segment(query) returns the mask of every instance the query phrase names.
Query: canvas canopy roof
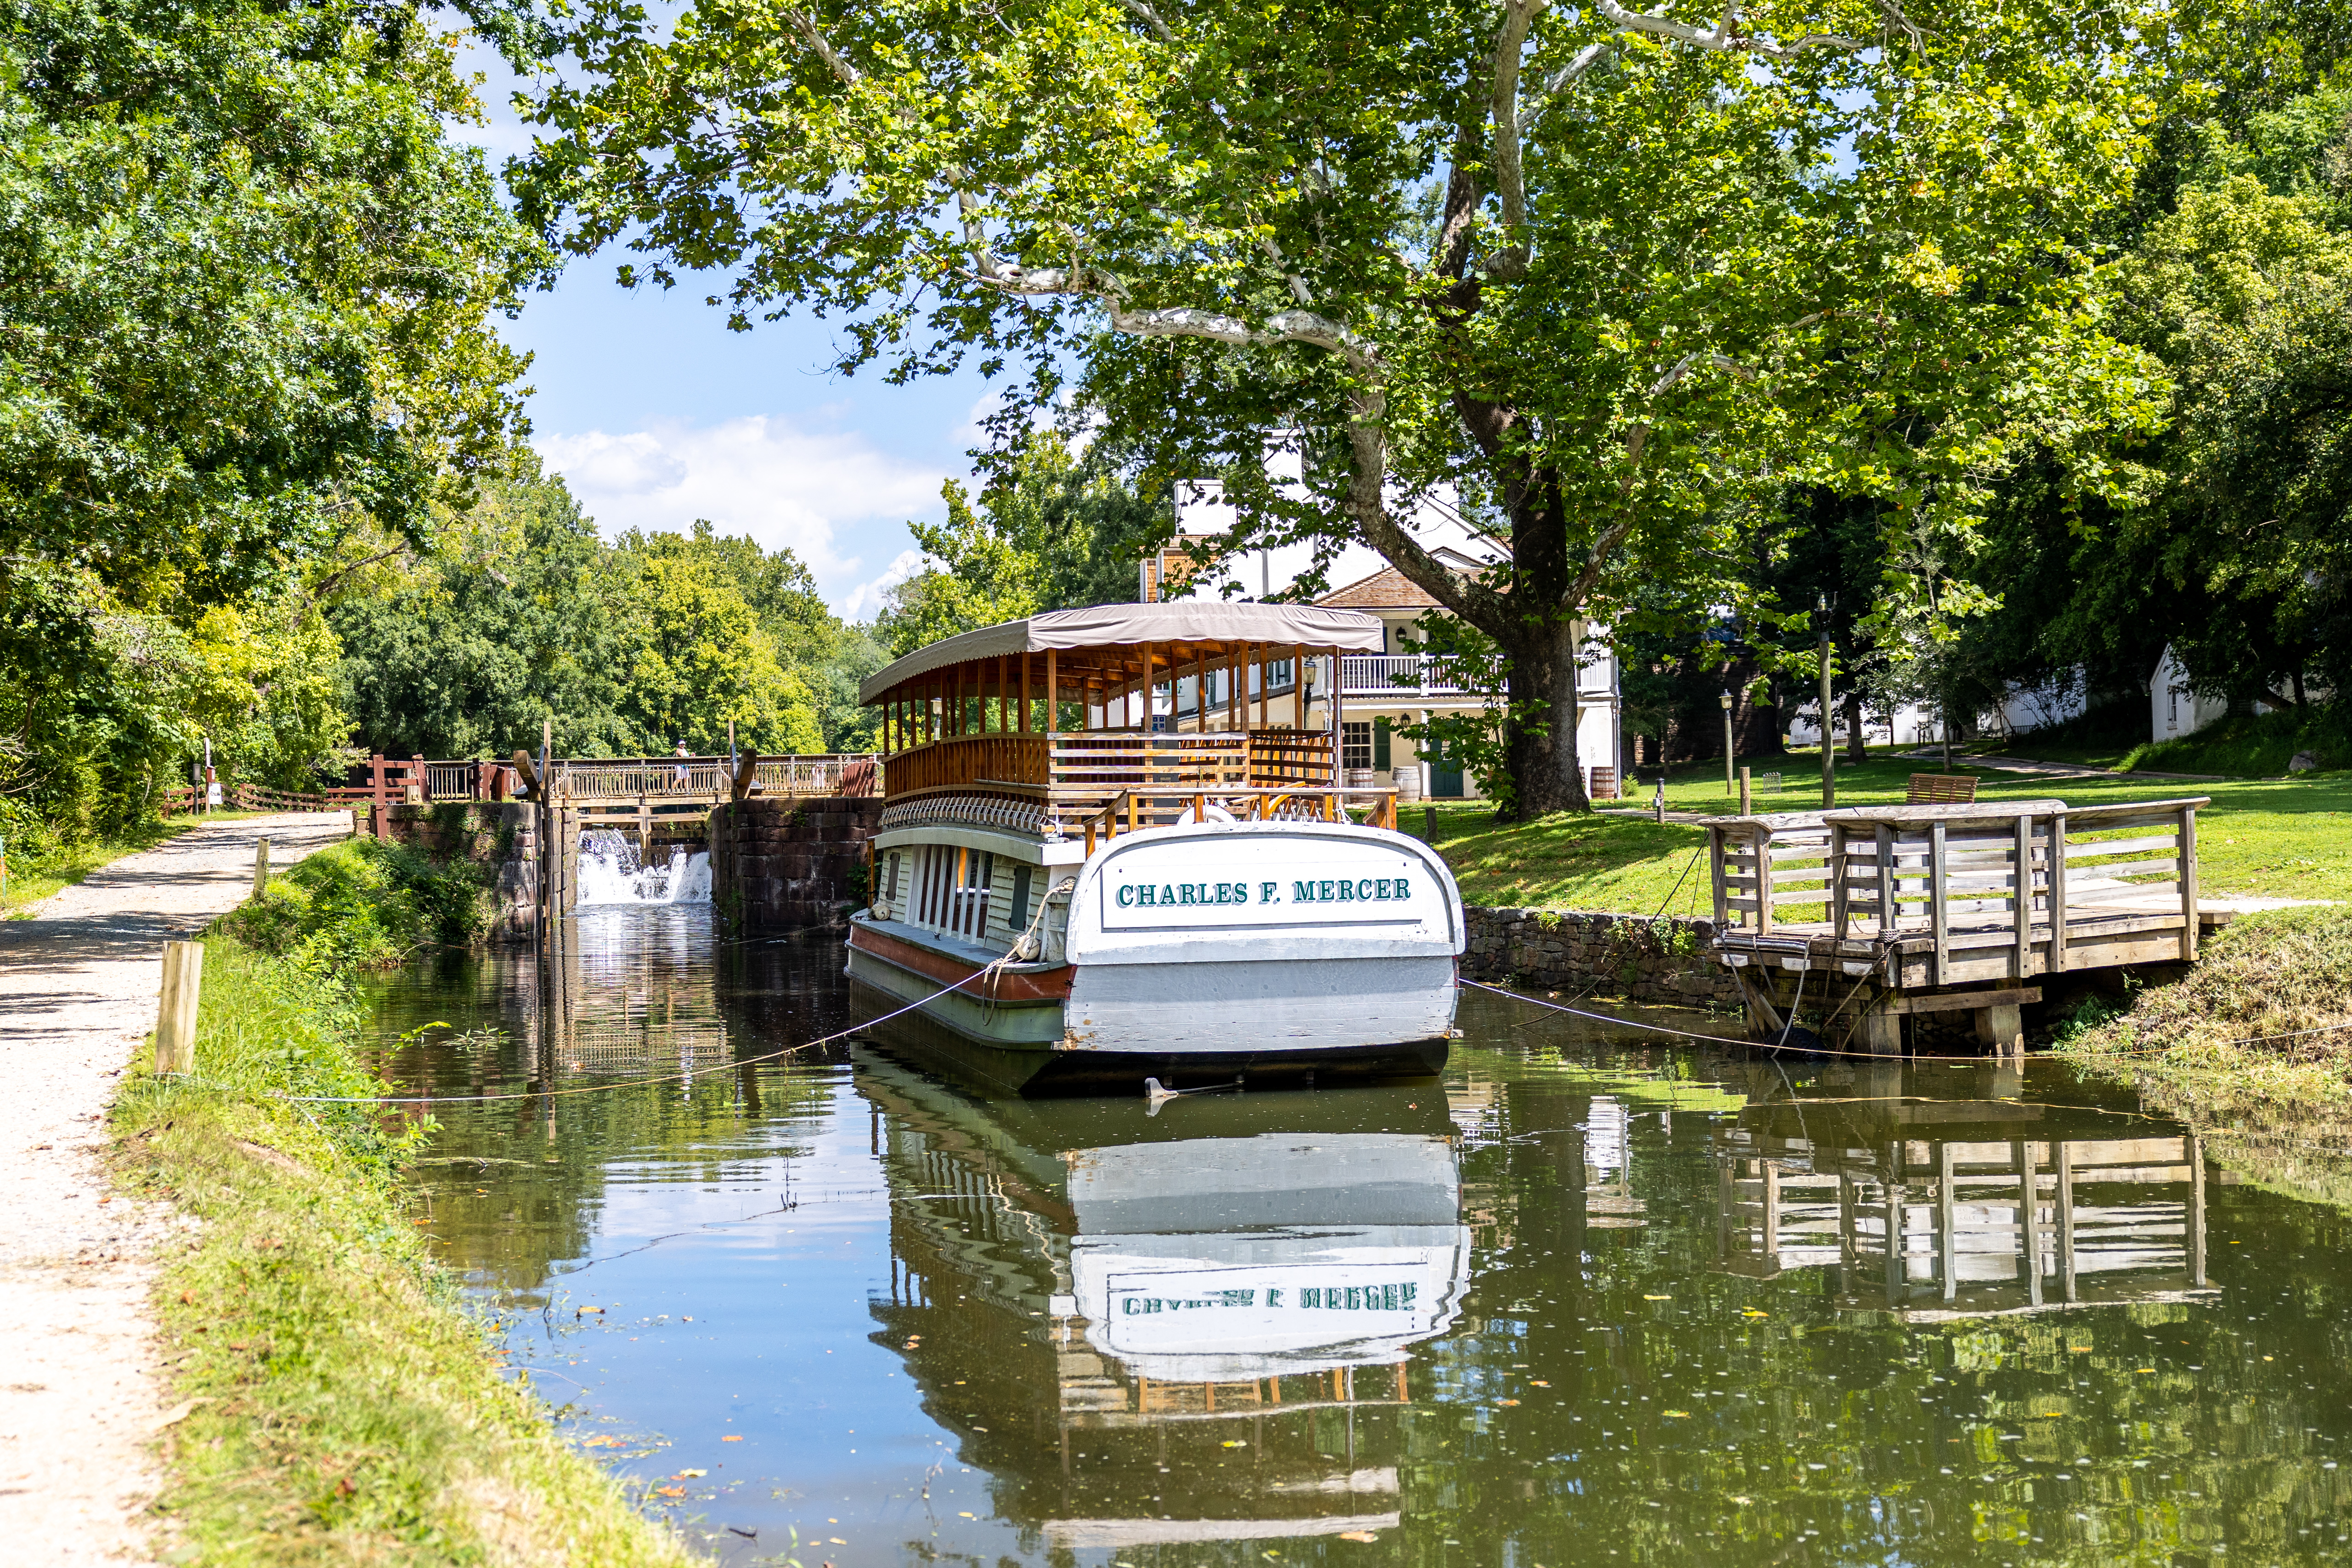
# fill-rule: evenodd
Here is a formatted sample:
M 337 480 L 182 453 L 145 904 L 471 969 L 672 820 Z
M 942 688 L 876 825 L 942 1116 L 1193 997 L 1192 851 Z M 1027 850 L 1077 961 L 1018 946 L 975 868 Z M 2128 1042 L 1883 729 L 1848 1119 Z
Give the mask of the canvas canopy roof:
M 1152 604 L 1117 604 L 1047 613 L 947 637 L 895 661 L 860 683 L 860 703 L 876 703 L 903 683 L 927 673 L 960 664 L 1033 652 L 1121 647 L 1148 644 L 1167 646 L 1258 644 L 1375 653 L 1384 649 L 1384 626 L 1377 618 L 1360 612 L 1287 604 L 1180 600 Z

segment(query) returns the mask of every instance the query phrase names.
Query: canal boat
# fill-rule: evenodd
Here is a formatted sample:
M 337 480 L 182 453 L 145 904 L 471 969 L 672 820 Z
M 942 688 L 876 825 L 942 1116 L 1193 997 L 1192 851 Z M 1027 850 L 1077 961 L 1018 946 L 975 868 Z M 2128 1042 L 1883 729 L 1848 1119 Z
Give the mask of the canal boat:
M 846 967 L 897 1038 L 991 1086 L 1023 1092 L 1247 1082 L 1307 1082 L 1435 1073 L 1448 1052 L 1465 926 L 1458 890 L 1442 858 L 1398 827 L 1394 791 L 1343 775 L 1337 683 L 1328 674 L 1343 652 L 1379 648 L 1381 625 L 1364 614 L 1297 605 L 1178 601 L 1053 612 L 946 638 L 901 658 L 862 683 L 861 700 L 883 710 L 885 803 L 868 854 L 869 906 L 851 917 Z

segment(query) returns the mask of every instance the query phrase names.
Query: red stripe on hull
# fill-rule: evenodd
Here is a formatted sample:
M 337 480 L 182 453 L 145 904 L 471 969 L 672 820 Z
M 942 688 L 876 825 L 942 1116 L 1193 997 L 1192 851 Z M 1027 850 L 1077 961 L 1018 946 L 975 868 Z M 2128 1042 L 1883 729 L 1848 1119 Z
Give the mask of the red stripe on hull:
M 982 967 L 866 926 L 853 924 L 847 944 L 947 986 L 980 974 Z M 1066 1002 L 1071 991 L 1072 969 L 1067 965 L 1042 973 L 1000 972 L 991 984 L 965 987 L 966 994 L 1005 1002 Z

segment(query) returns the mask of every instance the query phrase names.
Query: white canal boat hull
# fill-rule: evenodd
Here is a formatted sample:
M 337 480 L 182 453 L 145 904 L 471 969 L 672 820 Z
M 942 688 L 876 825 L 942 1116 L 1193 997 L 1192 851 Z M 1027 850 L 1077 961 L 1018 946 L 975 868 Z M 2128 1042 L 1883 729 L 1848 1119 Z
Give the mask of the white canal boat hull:
M 1085 1087 L 1171 1074 L 1427 1073 L 1442 1067 L 1454 1016 L 1464 923 L 1459 893 L 1441 858 L 1409 836 L 1345 824 L 1227 821 L 1148 829 L 1116 838 L 1075 869 L 1047 868 L 1067 902 L 1038 960 L 981 973 L 999 952 L 905 920 L 854 916 L 847 970 L 894 1008 L 912 1004 L 925 1021 L 985 1060 L 984 1076 L 1012 1088 Z

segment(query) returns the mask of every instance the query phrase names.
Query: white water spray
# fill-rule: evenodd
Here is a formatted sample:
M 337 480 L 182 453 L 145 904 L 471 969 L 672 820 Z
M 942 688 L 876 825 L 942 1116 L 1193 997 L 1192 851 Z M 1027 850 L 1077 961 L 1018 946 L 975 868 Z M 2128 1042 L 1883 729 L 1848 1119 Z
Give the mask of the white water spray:
M 613 830 L 595 830 L 582 834 L 578 876 L 577 905 L 658 904 L 708 903 L 710 899 L 711 877 L 708 855 L 673 847 L 667 865 L 643 867 L 634 837 Z

